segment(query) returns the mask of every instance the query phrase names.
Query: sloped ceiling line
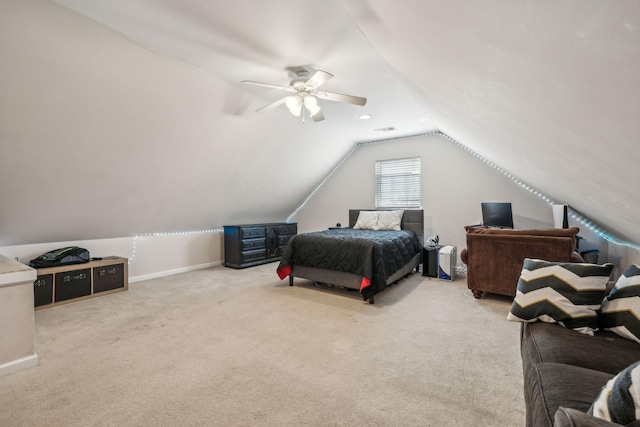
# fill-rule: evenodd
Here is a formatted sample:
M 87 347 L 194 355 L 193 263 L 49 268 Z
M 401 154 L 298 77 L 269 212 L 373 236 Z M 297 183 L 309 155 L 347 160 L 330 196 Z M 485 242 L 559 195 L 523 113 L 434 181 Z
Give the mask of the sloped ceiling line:
M 349 158 L 361 147 L 374 144 L 400 141 L 413 138 L 435 135 L 442 137 L 456 145 L 494 169 L 513 181 L 515 184 L 540 198 L 550 205 L 559 203 L 523 181 L 516 176 L 505 170 L 465 145 L 446 134 L 440 131 L 434 131 L 426 133 L 396 138 L 370 141 L 357 143 L 338 163 L 312 191 L 294 211 L 286 218 L 285 222 L 291 222 L 298 213 L 345 162 Z M 618 245 L 640 250 L 640 245 L 615 236 L 601 226 L 597 224 L 571 207 L 571 217 L 581 224 L 609 242 Z
M 500 167 L 478 153 L 472 150 L 468 147 L 444 133 L 440 132 L 435 133 L 452 142 L 475 157 L 504 175 L 519 186 L 539 197 L 550 205 L 558 203 L 536 189 Z M 615 236 L 601 226 L 597 224 L 574 209 L 570 207 L 571 212 L 570 216 L 578 222 L 599 236 L 611 243 L 616 245 L 628 247 L 633 249 L 640 250 L 640 245 Z
M 611 234 L 600 226 L 595 223 L 574 209 L 569 206 L 570 211 L 571 209 L 570 217 L 574 219 L 600 236 L 610 243 L 620 246 L 622 246 L 637 250 L 640 250 L 640 244 L 630 242 L 624 239 L 619 238 Z
M 344 163 L 347 159 L 361 147 L 363 146 L 381 143 L 392 142 L 415 138 L 440 134 L 439 130 L 431 132 L 395 138 L 370 141 L 357 143 L 338 163 L 329 173 L 312 191 L 294 211 L 287 217 L 286 222 L 291 222 L 295 216 L 333 175 Z
M 2 122 L 17 139 L 3 138 L 3 191 L 19 200 L 28 193 L 43 206 L 61 199 L 59 194 L 46 194 L 33 171 L 46 171 L 47 166 L 66 165 L 70 155 L 82 157 L 74 141 L 92 132 L 106 141 L 138 139 L 138 156 L 145 156 L 147 146 L 154 151 L 161 136 L 168 144 L 174 134 L 157 130 L 158 117 L 172 117 L 167 129 L 182 134 L 186 128 L 195 129 L 188 137 L 203 146 L 208 135 L 215 142 L 233 138 L 260 148 L 264 131 L 292 146 L 303 130 L 289 126 L 290 117 L 284 110 L 265 119 L 246 114 L 229 118 L 218 113 L 220 96 L 232 90 L 247 96 L 246 110 L 256 101 L 239 87 L 241 78 L 281 81 L 285 65 L 321 64 L 337 76 L 331 89 L 367 96 L 372 119 L 365 128 L 343 105 L 333 118 L 304 138 L 322 141 L 340 128 L 340 139 L 350 145 L 321 151 L 325 162 L 299 183 L 294 206 L 355 142 L 377 137 L 376 127 L 394 125 L 408 135 L 435 130 L 437 126 L 535 185 L 576 206 L 627 239 L 640 242 L 636 218 L 640 203 L 633 190 L 639 177 L 636 162 L 640 102 L 637 93 L 640 62 L 640 2 L 549 2 L 522 7 L 498 0 L 482 2 L 412 2 L 405 7 L 379 0 L 225 2 L 188 0 L 142 1 L 57 0 L 36 2 L 2 1 L 3 60 L 2 74 L 10 95 Z M 208 184 L 169 198 L 151 174 L 114 174 L 104 155 L 104 172 L 114 183 L 139 181 L 139 188 L 160 188 L 145 192 L 145 200 L 128 195 L 118 209 L 95 202 L 82 213 L 81 224 L 67 220 L 74 206 L 53 216 L 51 224 L 33 220 L 37 210 L 24 202 L 5 207 L 0 223 L 12 225 L 2 235 L 7 244 L 58 241 L 62 235 L 76 238 L 125 236 L 152 228 L 207 227 L 205 218 L 233 213 L 213 203 Z M 31 159 L 29 169 L 20 166 L 9 153 L 21 153 L 25 142 L 37 144 L 45 132 L 48 140 L 61 140 L 52 159 Z M 173 150 L 153 156 L 157 164 L 174 163 L 182 168 L 173 176 L 198 170 L 172 158 Z M 193 110 L 212 111 L 212 119 L 196 119 L 176 105 L 176 100 L 192 101 Z M 139 118 L 109 107 L 122 100 L 145 114 Z M 206 76 L 160 57 L 178 58 L 209 72 Z M 227 172 L 207 170 L 209 182 L 227 182 Z M 105 217 L 104 205 L 114 221 L 98 227 L 92 217 Z M 192 179 L 179 180 L 172 178 L 165 181 L 174 188 L 194 183 Z M 113 127 L 118 133 L 94 132 L 114 122 L 129 125 Z M 77 120 L 84 104 L 91 106 L 86 113 L 94 121 Z M 249 198 L 237 211 L 250 211 L 257 199 Z M 181 205 L 198 206 L 183 217 L 177 214 Z M 74 195 L 89 191 L 91 182 L 79 183 Z M 120 189 L 112 185 L 104 196 L 121 197 Z M 155 210 L 135 208 L 152 202 Z M 243 189 L 251 177 L 235 183 Z M 128 42 L 147 47 L 143 53 Z M 38 94 L 42 88 L 49 97 L 23 95 Z M 118 79 L 103 79 L 114 71 Z M 270 206 L 267 195 L 258 202 Z
M 460 148 L 467 152 L 510 179 L 519 186 L 539 197 L 550 205 L 558 203 L 544 194 L 522 181 L 518 178 L 458 141 L 446 134 L 440 131 L 435 131 L 421 134 L 395 138 L 362 142 L 357 143 L 338 163 L 291 214 L 284 221 L 290 223 L 297 214 L 348 159 L 361 147 L 375 144 L 400 141 L 420 137 L 437 135 L 455 144 Z M 575 220 L 609 242 L 617 245 L 631 248 L 636 250 L 640 250 L 640 245 L 619 238 L 611 234 L 603 228 L 569 206 L 571 211 L 570 216 Z M 180 235 L 223 232 L 223 228 L 219 227 L 205 230 L 199 230 L 175 232 L 159 232 L 139 234 L 132 237 L 132 246 L 131 255 L 128 259 L 128 264 L 132 263 L 136 256 L 136 243 L 138 238 L 145 237 L 160 237 Z

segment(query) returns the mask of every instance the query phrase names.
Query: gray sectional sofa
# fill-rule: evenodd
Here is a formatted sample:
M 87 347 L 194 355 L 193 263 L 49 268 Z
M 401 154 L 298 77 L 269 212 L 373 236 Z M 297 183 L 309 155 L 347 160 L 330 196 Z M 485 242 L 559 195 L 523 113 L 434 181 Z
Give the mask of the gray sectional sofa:
M 553 323 L 538 322 L 522 323 L 521 330 L 521 351 L 524 379 L 524 394 L 526 409 L 526 427 L 605 426 L 615 426 L 619 425 L 591 416 L 586 413 L 606 382 L 628 366 L 640 359 L 640 344 L 608 331 L 598 330 L 594 336 L 586 335 Z

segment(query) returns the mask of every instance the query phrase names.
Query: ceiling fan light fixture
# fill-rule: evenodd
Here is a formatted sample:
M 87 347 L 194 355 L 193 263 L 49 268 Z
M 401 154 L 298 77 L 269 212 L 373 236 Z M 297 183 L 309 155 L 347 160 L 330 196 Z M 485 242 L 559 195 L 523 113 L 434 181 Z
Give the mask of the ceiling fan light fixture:
M 306 95 L 303 99 L 304 104 L 305 108 L 309 111 L 310 115 L 313 116 L 320 112 L 320 108 L 318 104 L 317 99 L 316 97 L 310 95 Z
M 291 113 L 292 114 L 299 117 L 301 115 L 301 111 L 303 104 L 302 100 L 299 96 L 295 95 L 290 95 L 292 96 L 287 96 L 285 99 L 285 104 Z
M 282 98 L 256 111 L 264 111 L 272 109 L 284 104 L 288 108 L 292 115 L 299 117 L 302 116 L 304 121 L 303 107 L 307 111 L 314 122 L 321 121 L 325 119 L 321 109 L 318 103 L 318 97 L 324 100 L 361 106 L 366 105 L 367 99 L 356 96 L 330 92 L 318 91 L 318 88 L 334 76 L 326 71 L 318 70 L 311 70 L 306 67 L 288 67 L 289 71 L 293 73 L 294 77 L 290 82 L 289 86 L 283 86 L 248 80 L 243 80 L 243 83 L 259 86 L 278 89 L 294 94 Z

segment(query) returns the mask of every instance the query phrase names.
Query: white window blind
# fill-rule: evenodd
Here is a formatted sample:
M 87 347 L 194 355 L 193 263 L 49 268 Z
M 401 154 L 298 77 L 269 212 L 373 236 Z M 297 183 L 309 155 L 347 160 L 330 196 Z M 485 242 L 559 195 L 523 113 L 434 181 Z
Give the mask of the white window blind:
M 420 157 L 375 161 L 376 208 L 419 208 L 421 205 L 421 166 Z

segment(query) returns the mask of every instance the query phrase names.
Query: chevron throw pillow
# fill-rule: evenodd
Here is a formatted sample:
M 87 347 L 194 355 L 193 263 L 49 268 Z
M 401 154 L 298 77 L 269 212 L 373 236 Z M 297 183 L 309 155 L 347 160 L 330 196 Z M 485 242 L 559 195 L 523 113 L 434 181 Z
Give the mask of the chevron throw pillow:
M 597 312 L 604 297 L 609 276 L 614 266 L 608 263 L 603 265 L 580 263 L 563 263 L 532 259 L 525 259 L 517 287 L 516 295 L 507 318 L 513 321 L 519 321 L 530 322 L 538 320 L 551 323 L 557 323 L 565 327 L 590 335 L 598 328 L 598 317 Z
M 599 315 L 600 327 L 604 329 L 609 330 L 623 337 L 636 341 L 640 343 L 640 265 L 633 264 L 619 277 L 614 287 L 604 300 Z
M 635 362 L 607 382 L 588 411 L 588 414 L 617 424 L 615 425 L 629 425 L 639 418 L 640 410 L 640 362 Z

